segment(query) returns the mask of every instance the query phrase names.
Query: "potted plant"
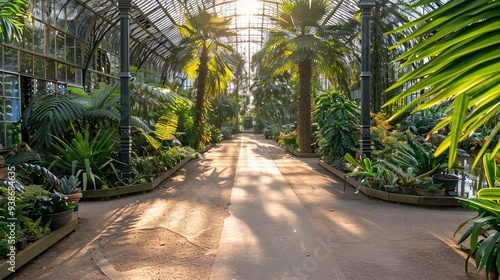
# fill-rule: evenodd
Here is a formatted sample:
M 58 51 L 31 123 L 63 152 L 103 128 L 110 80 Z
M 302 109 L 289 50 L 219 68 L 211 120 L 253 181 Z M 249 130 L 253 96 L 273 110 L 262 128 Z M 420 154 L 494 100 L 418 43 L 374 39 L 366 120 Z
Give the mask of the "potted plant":
M 81 182 L 80 182 L 79 178 L 74 176 L 75 175 L 71 175 L 69 178 L 65 177 L 61 178 L 60 180 L 60 184 L 58 187 L 59 194 L 60 193 L 67 197 L 66 201 L 67 203 L 76 202 L 75 212 L 76 210 L 77 212 L 78 204 L 79 201 L 82 197 L 81 188 L 79 188 Z
M 51 220 L 50 229 L 54 230 L 59 228 L 70 222 L 72 218 L 74 209 L 76 206 L 76 202 L 66 203 L 66 196 L 56 192 L 55 192 L 48 196 L 37 197 L 34 202 L 34 206 L 33 207 L 37 214 L 42 217 L 42 222 L 45 224 Z
M 459 177 L 453 174 L 441 173 L 437 174 L 433 174 L 432 177 L 433 181 L 435 184 L 439 184 L 447 191 L 455 191 L 458 185 Z
M 432 178 L 426 177 L 422 177 L 418 179 L 417 184 L 415 190 L 416 194 L 420 196 L 444 196 L 445 194 L 445 189 L 440 185 L 442 184 L 437 184 L 433 182 Z

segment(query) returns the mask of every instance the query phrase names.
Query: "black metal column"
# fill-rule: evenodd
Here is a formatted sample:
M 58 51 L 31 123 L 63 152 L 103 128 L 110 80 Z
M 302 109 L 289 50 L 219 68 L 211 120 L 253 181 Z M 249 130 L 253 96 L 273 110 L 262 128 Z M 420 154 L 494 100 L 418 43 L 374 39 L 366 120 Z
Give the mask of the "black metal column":
M 361 12 L 361 88 L 362 92 L 361 111 L 361 118 L 360 131 L 361 129 L 360 145 L 361 153 L 367 157 L 371 157 L 371 149 L 370 120 L 370 81 L 371 77 L 370 66 L 370 44 L 371 40 L 370 29 L 370 21 L 371 11 L 375 4 L 374 0 L 360 0 L 359 5 Z
M 130 37 L 129 20 L 132 0 L 119 0 L 118 6 L 120 14 L 120 33 L 121 31 L 120 40 L 120 58 L 121 64 L 120 79 L 121 83 L 120 87 L 121 93 L 120 109 L 121 113 L 120 130 L 121 148 L 120 153 L 121 169 L 123 178 L 131 178 L 131 155 L 132 145 L 130 119 L 131 114 L 130 111 L 130 81 L 131 77 L 130 68 Z

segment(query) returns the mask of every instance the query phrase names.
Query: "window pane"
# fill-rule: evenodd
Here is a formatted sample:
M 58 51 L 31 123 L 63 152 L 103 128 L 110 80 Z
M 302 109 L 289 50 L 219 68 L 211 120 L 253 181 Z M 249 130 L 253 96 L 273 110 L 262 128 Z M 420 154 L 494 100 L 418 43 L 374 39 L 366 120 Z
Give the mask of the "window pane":
M 8 97 L 19 98 L 19 94 L 18 79 L 17 75 L 8 74 L 4 73 L 6 74 L 3 74 L 4 78 L 3 82 L 4 92 L 4 96 Z
M 42 7 L 43 5 L 42 0 L 35 0 L 33 4 L 33 17 L 37 19 L 42 20 Z
M 66 56 L 66 49 L 65 34 L 61 32 L 57 32 L 56 39 L 56 48 L 57 46 L 56 52 L 57 58 L 61 60 L 65 60 Z
M 3 59 L 4 63 L 4 69 L 6 70 L 17 71 L 19 70 L 18 63 L 19 58 L 18 55 L 18 51 L 7 47 L 4 47 L 4 53 L 3 51 L 4 57 Z
M 75 39 L 72 37 L 68 35 L 66 37 L 66 61 L 70 63 L 75 63 Z
M 65 2 L 69 2 L 67 1 L 62 1 L 60 0 L 56 2 L 56 20 L 57 18 L 56 24 L 57 28 L 61 30 L 66 30 L 66 11 L 65 6 L 66 8 Z
M 45 53 L 45 47 L 44 28 L 44 24 L 36 20 L 35 19 L 34 25 L 34 29 L 33 33 L 34 39 L 34 51 L 38 53 L 43 54 Z
M 57 63 L 57 74 L 58 72 L 57 80 L 60 82 L 66 82 L 66 64 L 62 63 Z
M 44 11 L 44 21 L 46 21 L 48 23 L 53 25 L 55 21 L 54 0 L 45 0 Z
M 20 104 L 19 99 L 5 99 L 5 121 L 13 122 L 17 122 L 19 120 L 20 116 Z
M 45 59 L 46 69 L 46 78 L 50 80 L 56 80 L 56 75 L 57 77 L 56 70 L 56 62 L 53 60 L 49 59 Z
M 35 56 L 34 57 L 34 76 L 38 78 L 45 78 L 45 59 L 41 57 Z
M 46 43 L 46 48 L 47 52 L 46 53 L 48 56 L 55 57 L 56 41 L 57 31 L 47 25 L 45 28 L 47 44 Z
M 76 64 L 79 65 L 83 66 L 83 57 L 82 42 L 78 40 L 76 40 L 75 48 L 76 60 Z
M 20 72 L 24 74 L 33 75 L 33 55 L 27 53 L 21 52 L 21 57 Z
M 73 84 L 75 84 L 75 68 L 70 66 L 68 66 L 67 69 L 67 82 Z

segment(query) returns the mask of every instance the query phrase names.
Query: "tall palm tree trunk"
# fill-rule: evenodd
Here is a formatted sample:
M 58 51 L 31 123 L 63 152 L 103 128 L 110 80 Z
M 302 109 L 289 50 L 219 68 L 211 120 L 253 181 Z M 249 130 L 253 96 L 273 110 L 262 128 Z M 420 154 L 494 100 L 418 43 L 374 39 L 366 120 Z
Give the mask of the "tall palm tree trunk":
M 200 57 L 200 62 L 198 70 L 198 81 L 197 88 L 196 105 L 195 103 L 196 109 L 195 118 L 196 132 L 195 149 L 199 148 L 201 144 L 206 114 L 205 101 L 205 94 L 206 80 L 208 73 L 208 54 L 206 46 L 204 44 Z
M 298 109 L 298 119 L 299 141 L 299 148 L 301 153 L 312 153 L 312 142 L 311 119 L 311 112 L 312 104 L 311 100 L 312 90 L 312 63 L 310 59 L 306 59 L 302 61 L 298 64 L 299 72 L 299 86 Z

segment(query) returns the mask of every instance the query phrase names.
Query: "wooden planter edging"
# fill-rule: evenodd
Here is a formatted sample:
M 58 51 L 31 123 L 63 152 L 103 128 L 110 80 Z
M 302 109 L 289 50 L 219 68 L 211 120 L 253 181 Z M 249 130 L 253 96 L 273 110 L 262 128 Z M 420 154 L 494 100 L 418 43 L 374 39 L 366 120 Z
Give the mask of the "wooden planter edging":
M 55 230 L 51 232 L 47 235 L 33 243 L 29 245 L 23 250 L 16 253 L 15 266 L 15 270 L 17 270 L 21 267 L 40 254 L 70 233 L 75 230 L 77 224 L 78 216 L 78 212 L 74 212 L 72 220 L 67 224 L 59 229 Z M 0 264 L 0 280 L 10 275 L 12 272 L 7 269 L 11 266 L 8 262 L 5 261 Z
M 192 159 L 190 158 L 186 158 L 181 161 L 173 168 L 168 170 L 161 174 L 152 181 L 147 183 L 134 185 L 125 186 L 121 186 L 113 188 L 94 190 L 88 190 L 82 191 L 83 195 L 82 199 L 97 199 L 108 200 L 112 197 L 119 197 L 122 195 L 137 193 L 146 192 L 150 191 L 157 187 L 163 181 L 171 176 L 183 166 Z
M 392 193 L 374 189 L 361 185 L 360 191 L 366 195 L 372 198 L 377 198 L 382 200 L 394 202 L 399 203 L 403 203 L 426 206 L 460 206 L 457 199 L 453 197 L 449 196 L 422 196 Z M 347 177 L 343 172 L 325 163 L 324 161 L 320 160 L 318 164 L 344 181 L 344 186 L 347 184 L 353 187 L 355 187 L 357 183 L 357 180 L 351 177 Z
M 297 157 L 307 158 L 311 158 L 320 157 L 315 153 L 303 153 L 292 150 L 290 148 L 286 147 L 285 146 L 285 150 L 290 153 Z

